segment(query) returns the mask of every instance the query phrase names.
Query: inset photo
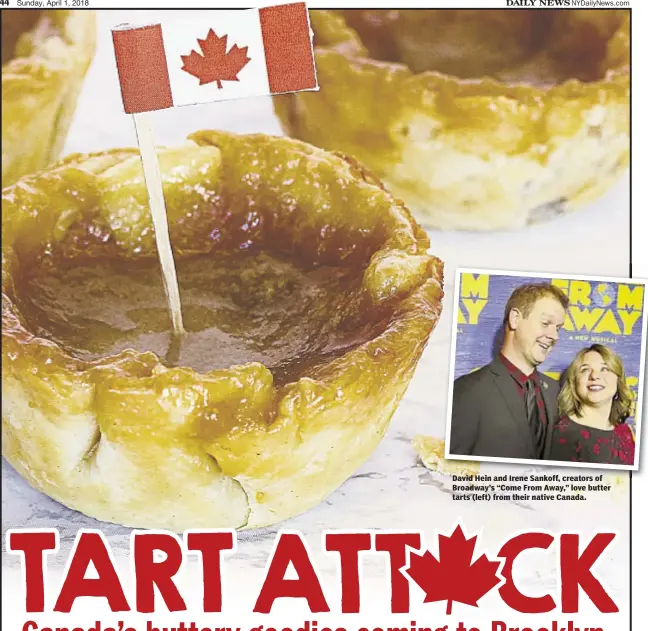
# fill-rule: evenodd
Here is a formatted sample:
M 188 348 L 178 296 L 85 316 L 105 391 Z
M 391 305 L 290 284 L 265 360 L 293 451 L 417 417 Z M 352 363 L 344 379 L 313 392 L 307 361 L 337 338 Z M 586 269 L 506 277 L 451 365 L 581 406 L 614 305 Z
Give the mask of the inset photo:
M 646 356 L 645 280 L 583 277 L 467 269 L 457 270 L 451 359 L 453 379 L 450 385 L 447 426 L 446 459 L 517 462 L 630 470 L 638 468 L 643 375 Z

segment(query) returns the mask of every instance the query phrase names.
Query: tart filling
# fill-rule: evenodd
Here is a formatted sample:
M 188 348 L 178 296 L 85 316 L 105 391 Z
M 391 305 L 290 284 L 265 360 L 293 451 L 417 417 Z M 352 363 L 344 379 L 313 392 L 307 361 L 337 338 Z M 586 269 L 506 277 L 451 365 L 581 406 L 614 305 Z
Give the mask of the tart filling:
M 2 15 L 1 24 L 1 38 L 0 45 L 2 65 L 20 55 L 17 49 L 18 41 L 21 36 L 34 28 L 43 14 L 43 11 L 22 10 L 24 11 L 7 11 Z M 50 26 L 49 29 L 45 21 L 43 25 L 46 31 L 53 32 Z
M 587 82 L 603 79 L 606 69 L 604 65 L 608 41 L 619 24 L 619 20 L 574 20 L 561 11 L 533 11 L 467 10 L 457 11 L 435 10 L 406 10 L 392 11 L 370 10 L 343 10 L 339 12 L 357 33 L 372 59 L 405 64 L 413 73 L 436 72 L 464 79 L 479 79 L 488 76 L 506 83 L 523 83 L 542 86 L 551 86 L 572 79 Z
M 3 190 L 3 454 L 30 483 L 65 504 L 97 518 L 133 526 L 183 530 L 190 527 L 254 527 L 274 523 L 314 506 L 350 476 L 377 446 L 403 394 L 442 308 L 442 262 L 427 253 L 430 241 L 400 202 L 395 201 L 375 177 L 352 161 L 286 138 L 203 132 L 194 135 L 195 146 L 160 151 L 160 164 L 188 334 L 173 342 L 171 338 L 139 155 L 129 149 L 68 158 L 48 170 Z
M 20 280 L 16 301 L 27 327 L 41 336 L 56 342 L 72 357 L 87 361 L 93 361 L 131 349 L 140 353 L 152 351 L 169 367 L 180 366 L 203 372 L 254 362 L 261 363 L 270 370 L 276 384 L 293 381 L 377 335 L 386 327 L 389 311 L 378 309 L 361 314 L 358 303 L 361 299 L 362 268 L 328 266 L 303 267 L 286 259 L 261 252 L 231 251 L 179 259 L 177 268 L 187 334 L 177 337 L 171 334 L 168 311 L 158 260 L 116 261 L 100 257 L 100 250 L 96 259 L 66 259 L 64 253 L 40 259 Z

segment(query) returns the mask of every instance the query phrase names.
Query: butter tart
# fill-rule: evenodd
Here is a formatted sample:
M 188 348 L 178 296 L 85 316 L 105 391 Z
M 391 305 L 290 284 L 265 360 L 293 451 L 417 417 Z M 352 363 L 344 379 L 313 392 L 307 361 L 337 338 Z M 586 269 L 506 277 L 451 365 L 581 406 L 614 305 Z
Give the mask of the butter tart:
M 57 158 L 64 145 L 82 83 L 95 51 L 96 23 L 94 11 L 82 10 L 4 10 L 1 17 L 2 97 L 2 186 L 7 186 L 23 175 L 39 170 Z
M 275 96 L 275 110 L 288 134 L 327 149 L 345 151 L 375 171 L 396 197 L 402 198 L 420 221 L 433 228 L 479 230 L 513 229 L 554 217 L 602 194 L 626 169 L 629 159 L 629 11 L 603 10 L 538 11 L 484 10 L 349 10 L 311 10 L 320 92 Z
M 354 472 L 380 442 L 442 309 L 442 262 L 428 253 L 429 239 L 401 202 L 395 200 L 372 174 L 352 160 L 288 138 L 203 131 L 191 135 L 192 146 L 159 150 L 171 238 L 175 252 L 186 333 L 174 340 L 164 297 L 139 154 L 127 149 L 88 155 L 74 155 L 3 190 L 3 363 L 2 440 L 4 456 L 30 484 L 64 504 L 96 518 L 129 526 L 182 529 L 204 527 L 251 528 L 275 523 L 315 506 Z

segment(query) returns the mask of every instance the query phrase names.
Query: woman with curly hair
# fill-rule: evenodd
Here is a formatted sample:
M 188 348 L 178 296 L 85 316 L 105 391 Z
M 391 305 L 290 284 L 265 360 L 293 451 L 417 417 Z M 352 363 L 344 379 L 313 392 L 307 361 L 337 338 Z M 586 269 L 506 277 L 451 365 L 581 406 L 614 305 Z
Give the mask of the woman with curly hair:
M 559 420 L 554 429 L 549 459 L 553 460 L 623 465 L 634 465 L 635 441 L 632 429 L 625 421 L 630 415 L 632 407 L 632 394 L 627 384 L 622 359 L 614 352 L 601 344 L 595 344 L 580 351 L 567 369 L 563 385 L 558 398 Z

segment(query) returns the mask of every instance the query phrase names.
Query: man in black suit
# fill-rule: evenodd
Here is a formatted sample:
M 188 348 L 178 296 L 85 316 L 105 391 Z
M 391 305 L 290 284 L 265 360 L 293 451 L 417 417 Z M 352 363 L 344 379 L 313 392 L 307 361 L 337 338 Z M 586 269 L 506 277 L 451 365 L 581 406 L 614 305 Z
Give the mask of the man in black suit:
M 537 367 L 543 363 L 559 337 L 559 333 L 565 321 L 568 304 L 567 296 L 557 287 L 548 283 L 522 285 L 514 290 L 506 305 L 504 319 L 504 340 L 498 356 L 489 364 L 456 380 L 454 386 L 449 454 L 460 455 L 526 459 L 541 459 L 547 457 L 554 425 L 557 419 L 558 382 L 538 372 Z

